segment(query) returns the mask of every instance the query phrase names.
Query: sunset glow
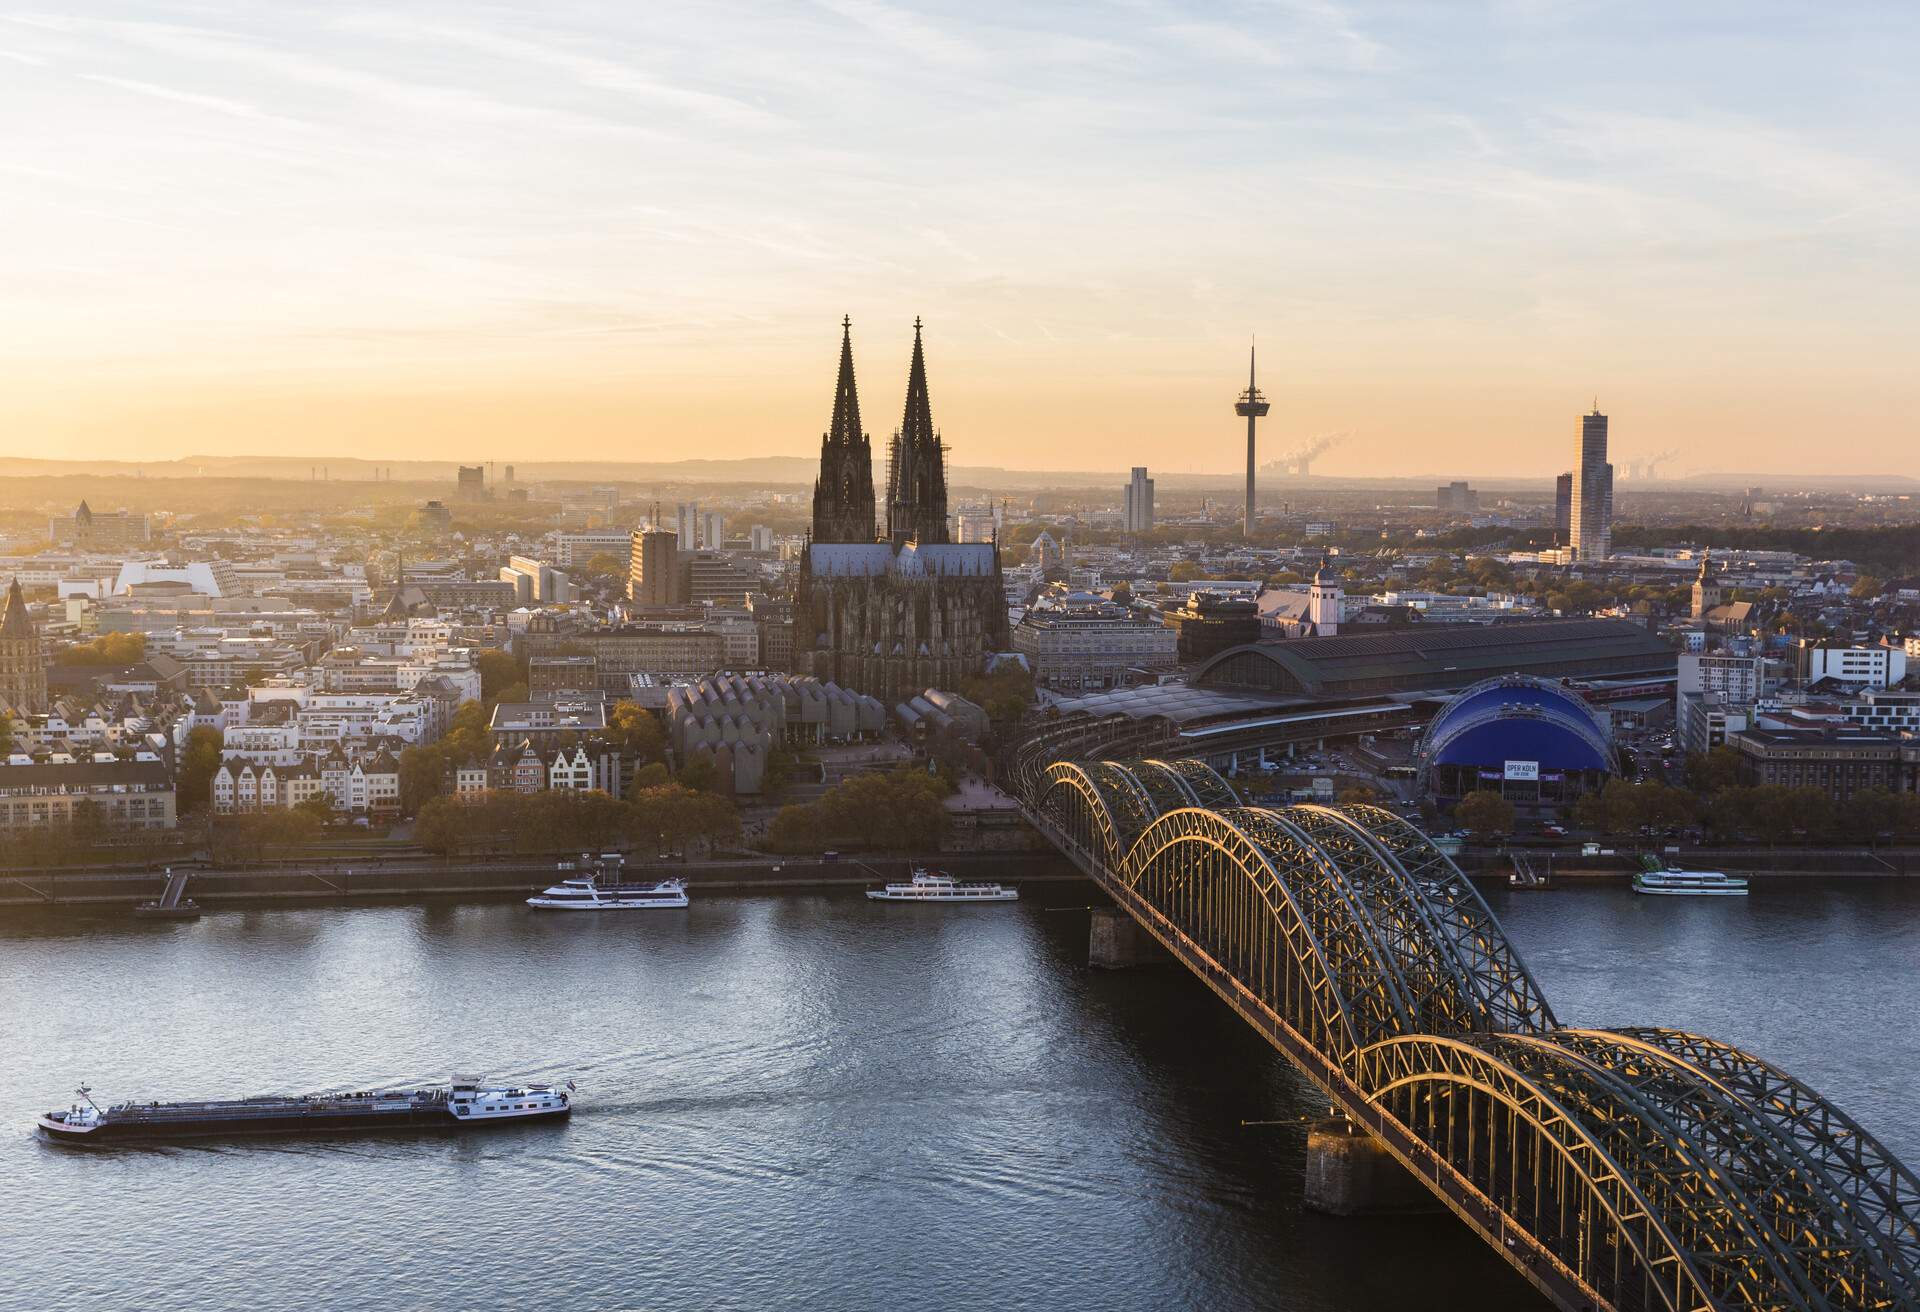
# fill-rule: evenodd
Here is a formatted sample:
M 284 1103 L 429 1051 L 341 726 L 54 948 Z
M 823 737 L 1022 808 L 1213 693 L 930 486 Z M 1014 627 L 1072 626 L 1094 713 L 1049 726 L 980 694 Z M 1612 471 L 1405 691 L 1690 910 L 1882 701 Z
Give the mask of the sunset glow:
M 547 6 L 537 17 L 422 2 L 378 7 L 100 3 L 0 19 L 0 168 L 6 240 L 0 247 L 0 454 L 148 458 L 247 452 L 448 458 L 669 459 L 693 455 L 810 455 L 826 422 L 840 317 L 849 313 L 875 435 L 897 424 L 915 315 L 925 315 L 934 413 L 961 466 L 1231 473 L 1242 436 L 1231 411 L 1249 336 L 1259 335 L 1274 449 L 1323 431 L 1353 433 L 1316 472 L 1549 475 L 1566 466 L 1578 415 L 1599 394 L 1622 454 L 1685 447 L 1673 470 L 1914 472 L 1917 209 L 1912 9 L 1861 6 L 1278 3 L 906 7 L 834 0 L 815 5 Z

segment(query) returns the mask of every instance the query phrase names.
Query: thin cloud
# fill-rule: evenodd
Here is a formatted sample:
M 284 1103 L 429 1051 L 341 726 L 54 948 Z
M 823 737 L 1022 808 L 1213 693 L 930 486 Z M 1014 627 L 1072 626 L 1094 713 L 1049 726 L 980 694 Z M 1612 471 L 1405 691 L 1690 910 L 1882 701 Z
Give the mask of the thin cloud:
M 133 93 L 243 119 L 301 127 L 307 126 L 296 121 L 267 113 L 252 105 L 220 96 L 182 90 L 137 80 L 101 74 L 84 73 L 77 75 L 82 79 Z
M 520 64 L 535 64 L 566 73 L 580 84 L 690 111 L 729 123 L 763 127 L 779 123 L 778 117 L 758 107 L 727 96 L 688 87 L 649 76 L 631 64 L 585 55 L 554 45 L 485 29 L 419 22 L 390 13 L 352 16 L 335 24 L 339 30 L 401 39 L 438 46 L 455 46 Z

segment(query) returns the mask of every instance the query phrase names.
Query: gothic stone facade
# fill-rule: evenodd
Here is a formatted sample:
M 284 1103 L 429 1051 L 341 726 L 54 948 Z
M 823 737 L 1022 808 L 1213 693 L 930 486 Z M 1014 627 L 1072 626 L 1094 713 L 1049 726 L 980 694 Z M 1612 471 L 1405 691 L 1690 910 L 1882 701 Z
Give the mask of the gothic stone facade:
M 796 637 L 804 631 L 814 642 L 807 672 L 894 705 L 930 687 L 956 689 L 962 679 L 980 672 L 990 654 L 1008 649 L 1007 609 L 996 549 L 992 544 L 874 544 L 813 544 L 803 559 L 796 610 Z
M 982 670 L 988 656 L 1009 646 L 1007 611 L 997 544 L 948 542 L 945 447 L 931 417 L 920 326 L 916 320 L 905 413 L 888 451 L 887 537 L 879 538 L 872 489 L 870 437 L 861 430 L 853 373 L 849 328 L 844 332 L 831 429 L 823 436 L 821 474 L 816 484 L 812 538 L 802 558 L 795 599 L 796 666 L 803 671 L 893 705 L 929 687 L 956 688 L 961 680 Z
M 24 713 L 45 713 L 48 708 L 45 656 L 37 630 L 27 609 L 19 583 L 16 578 L 10 586 L 3 615 L 0 619 L 0 703 Z

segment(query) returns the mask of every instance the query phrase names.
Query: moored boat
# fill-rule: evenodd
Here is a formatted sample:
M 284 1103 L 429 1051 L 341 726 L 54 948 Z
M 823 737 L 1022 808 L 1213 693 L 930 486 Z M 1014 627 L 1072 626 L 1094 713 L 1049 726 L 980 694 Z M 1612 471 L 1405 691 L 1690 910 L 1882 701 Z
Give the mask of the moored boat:
M 67 1110 L 50 1112 L 37 1119 L 37 1130 L 50 1141 L 82 1145 L 156 1142 L 190 1138 L 402 1130 L 429 1131 L 483 1127 L 570 1116 L 572 1081 L 564 1089 L 545 1084 L 493 1086 L 474 1080 L 456 1080 L 446 1085 L 414 1090 L 391 1090 L 174 1102 L 127 1102 L 101 1107 L 84 1084 L 77 1091 L 77 1099 Z
M 1720 872 L 1683 870 L 1650 857 L 1644 857 L 1642 870 L 1634 874 L 1633 885 L 1634 891 L 1641 894 L 1675 896 L 1745 896 L 1748 892 L 1747 880 Z
M 526 900 L 528 906 L 549 910 L 599 910 L 655 908 L 684 908 L 690 905 L 684 880 L 674 878 L 651 883 L 623 884 L 601 884 L 592 876 L 563 881 Z
M 931 903 L 1007 902 L 1017 900 L 1019 895 L 1017 888 L 993 882 L 979 881 L 960 881 L 942 871 L 932 871 L 916 867 L 912 872 L 910 881 L 889 883 L 880 889 L 868 889 L 866 895 L 870 900 Z

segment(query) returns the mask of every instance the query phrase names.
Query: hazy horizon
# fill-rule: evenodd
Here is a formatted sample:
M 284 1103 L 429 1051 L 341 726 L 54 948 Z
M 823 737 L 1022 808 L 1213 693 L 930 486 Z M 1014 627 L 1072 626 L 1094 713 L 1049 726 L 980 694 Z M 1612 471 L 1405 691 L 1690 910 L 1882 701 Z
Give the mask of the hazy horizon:
M 1314 467 L 1327 476 L 1547 476 L 1570 465 L 1581 414 L 1596 400 L 1611 417 L 1614 462 L 1679 449 L 1664 471 L 1914 473 L 1920 387 L 1910 361 L 1920 183 L 1909 67 L 1920 15 L 1757 5 L 1420 7 L 1296 0 L 1257 5 L 913 9 L 866 0 L 613 12 L 562 2 L 536 16 L 421 2 L 343 11 L 120 3 L 0 18 L 0 104 L 24 130 L 0 142 L 0 172 L 12 183 L 0 334 L 0 455 L 141 460 L 284 450 L 391 459 L 587 461 L 813 455 L 828 418 L 841 314 L 851 314 L 865 427 L 881 440 L 898 424 L 915 315 L 925 316 L 934 416 L 961 467 L 1228 474 L 1243 456 L 1232 405 L 1256 334 L 1269 398 L 1261 462 L 1320 432 L 1351 434 Z

